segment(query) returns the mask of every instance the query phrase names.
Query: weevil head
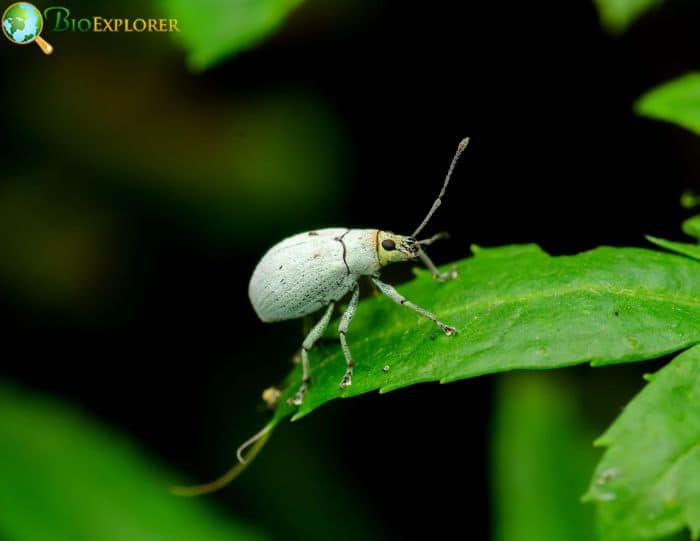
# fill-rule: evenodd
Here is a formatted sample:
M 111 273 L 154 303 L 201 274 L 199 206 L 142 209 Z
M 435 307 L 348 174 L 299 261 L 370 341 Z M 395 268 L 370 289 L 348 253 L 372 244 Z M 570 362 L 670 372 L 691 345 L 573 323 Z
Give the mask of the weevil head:
M 414 237 L 399 235 L 385 231 L 379 231 L 377 237 L 377 252 L 380 265 L 384 266 L 391 263 L 410 260 L 419 256 L 420 246 Z

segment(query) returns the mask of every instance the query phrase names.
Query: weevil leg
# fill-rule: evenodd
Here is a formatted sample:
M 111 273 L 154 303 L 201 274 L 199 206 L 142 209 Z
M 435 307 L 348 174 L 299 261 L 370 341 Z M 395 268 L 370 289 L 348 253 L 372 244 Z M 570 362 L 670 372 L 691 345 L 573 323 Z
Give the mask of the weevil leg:
M 306 337 L 302 344 L 301 353 L 302 365 L 303 373 L 301 386 L 293 398 L 288 399 L 289 404 L 298 406 L 302 404 L 304 396 L 311 381 L 310 367 L 309 365 L 308 352 L 319 338 L 323 335 L 329 323 L 335 304 L 331 302 L 322 317 L 312 329 Z
M 350 323 L 355 313 L 359 299 L 359 285 L 355 284 L 351 298 L 346 309 L 341 317 L 338 329 L 342 349 L 346 362 L 346 371 L 339 385 L 341 390 L 352 384 L 352 378 L 354 362 L 346 339 L 346 333 Z
M 428 239 L 418 241 L 421 248 L 419 252 L 419 257 L 432 273 L 434 279 L 440 281 L 444 281 L 456 278 L 458 273 L 453 268 L 453 270 L 443 273 L 438 270 L 423 248 L 423 246 L 428 246 L 437 241 L 450 238 L 448 232 L 441 232 Z
M 433 278 L 439 281 L 444 281 L 453 279 L 457 278 L 457 271 L 453 269 L 447 272 L 442 273 L 440 272 L 424 250 L 421 248 L 419 252 L 419 257 L 430 271 L 431 271 Z
M 302 330 L 302 336 L 305 337 L 310 333 L 313 328 L 314 324 L 313 318 L 311 315 L 307 315 L 303 317 Z
M 303 317 L 302 324 L 302 336 L 305 337 L 312 331 L 314 325 L 313 316 L 307 315 Z M 302 362 L 301 349 L 293 354 L 292 361 L 295 366 Z
M 371 277 L 372 282 L 379 288 L 381 292 L 387 296 L 396 303 L 411 309 L 434 322 L 445 334 L 449 336 L 457 334 L 457 330 L 453 327 L 447 325 L 438 320 L 436 316 L 430 312 L 415 304 L 405 298 L 392 286 L 383 282 L 375 277 Z

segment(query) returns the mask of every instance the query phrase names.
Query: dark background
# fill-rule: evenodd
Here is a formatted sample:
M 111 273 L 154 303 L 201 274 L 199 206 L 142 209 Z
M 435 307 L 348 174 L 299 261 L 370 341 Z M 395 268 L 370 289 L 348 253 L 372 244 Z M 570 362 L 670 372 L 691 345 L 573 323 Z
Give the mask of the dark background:
M 57 51 L 52 58 L 0 43 L 0 58 L 6 70 L 0 90 L 4 134 L 0 196 L 0 289 L 3 325 L 2 377 L 78 404 L 105 423 L 120 428 L 194 482 L 211 479 L 232 463 L 236 446 L 266 421 L 259 397 L 264 388 L 282 379 L 302 338 L 300 321 L 266 325 L 257 320 L 247 300 L 247 282 L 256 262 L 271 244 L 295 232 L 327 226 L 375 227 L 411 233 L 433 201 L 458 141 L 467 135 L 473 138 L 429 231 L 449 230 L 453 238 L 431 251 L 439 263 L 467 256 L 468 246 L 536 242 L 553 254 L 570 254 L 603 244 L 645 246 L 644 233 L 676 239 L 684 215 L 678 200 L 684 189 L 698 188 L 697 139 L 680 129 L 634 116 L 634 100 L 653 86 L 695 68 L 700 60 L 700 6 L 695 2 L 670 1 L 616 39 L 602 31 L 591 1 L 512 3 L 310 2 L 295 11 L 280 31 L 262 44 L 198 75 L 187 72 L 182 55 L 167 36 L 48 35 Z M 489 529 L 488 445 L 492 377 L 446 385 L 429 384 L 330 404 L 297 424 L 283 423 L 255 465 L 229 489 L 212 497 L 222 510 L 261 524 L 280 539 L 337 538 L 423 539 L 456 532 L 469 539 L 484 539 Z M 232 129 L 230 152 L 286 171 L 295 183 L 297 172 L 279 149 L 280 140 L 304 139 L 298 180 L 304 195 L 295 201 L 270 189 L 269 199 L 227 207 L 187 204 L 187 190 L 147 181 L 162 171 L 188 169 L 183 182 L 201 183 L 218 164 L 189 163 L 192 154 L 208 160 L 219 104 L 235 103 L 239 112 L 259 97 L 289 96 L 322 105 L 321 126 L 302 133 L 273 124 L 264 137 L 263 152 L 253 157 L 241 150 L 265 116 Z M 617 369 L 622 391 L 610 390 L 612 404 L 621 405 L 640 382 L 637 367 Z M 137 4 L 75 4 L 75 11 L 129 14 L 144 13 Z M 317 184 L 304 188 L 303 173 L 323 161 Z M 406 266 L 387 273 L 395 283 L 411 276 Z M 615 406 L 601 413 L 601 427 L 618 413 Z M 588 382 L 588 368 L 572 374 Z M 179 153 L 184 145 L 196 154 Z

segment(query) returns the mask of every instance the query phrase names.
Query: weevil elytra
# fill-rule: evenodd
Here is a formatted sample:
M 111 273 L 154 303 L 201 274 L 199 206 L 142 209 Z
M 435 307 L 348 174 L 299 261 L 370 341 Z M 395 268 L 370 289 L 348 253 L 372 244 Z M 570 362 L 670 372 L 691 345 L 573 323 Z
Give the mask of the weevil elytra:
M 432 321 L 448 336 L 456 335 L 457 330 L 439 320 L 434 314 L 403 297 L 394 287 L 380 280 L 379 271 L 390 263 L 420 259 L 428 268 L 435 279 L 442 281 L 456 278 L 456 271 L 440 273 L 425 251 L 425 247 L 447 236 L 443 233 L 421 241 L 416 239 L 440 205 L 458 159 L 467 146 L 470 138 L 465 138 L 459 143 L 438 196 L 422 222 L 409 237 L 375 229 L 328 228 L 301 233 L 287 238 L 270 248 L 256 266 L 249 284 L 249 297 L 256 314 L 265 323 L 300 318 L 325 308 L 323 315 L 303 341 L 301 351 L 303 377 L 301 386 L 288 403 L 300 406 L 311 381 L 308 352 L 324 333 L 329 323 L 336 303 L 350 293 L 350 301 L 340 319 L 338 330 L 342 349 L 346 362 L 345 372 L 339 384 L 341 390 L 352 384 L 354 360 L 347 342 L 346 335 L 359 301 L 358 279 L 366 275 L 382 293 L 398 304 L 407 307 Z M 176 493 L 182 495 L 196 495 L 216 490 L 228 483 L 240 473 L 246 463 L 242 452 L 255 443 L 248 456 L 249 460 L 258 452 L 274 426 L 269 424 L 240 446 L 237 452 L 239 463 L 222 477 L 209 484 L 175 489 Z

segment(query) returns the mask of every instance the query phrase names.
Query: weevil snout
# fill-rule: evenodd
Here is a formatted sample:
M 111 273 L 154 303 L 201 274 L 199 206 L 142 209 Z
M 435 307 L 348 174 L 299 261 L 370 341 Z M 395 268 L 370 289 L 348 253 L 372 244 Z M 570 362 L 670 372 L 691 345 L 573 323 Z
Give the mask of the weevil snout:
M 410 260 L 418 257 L 420 252 L 420 244 L 414 237 L 399 235 L 389 232 L 379 230 L 377 240 L 377 252 L 381 266 L 391 263 Z
M 412 258 L 417 258 L 419 254 L 420 248 L 420 244 L 415 238 L 411 237 L 403 237 L 399 250 L 406 254 L 408 256 Z

